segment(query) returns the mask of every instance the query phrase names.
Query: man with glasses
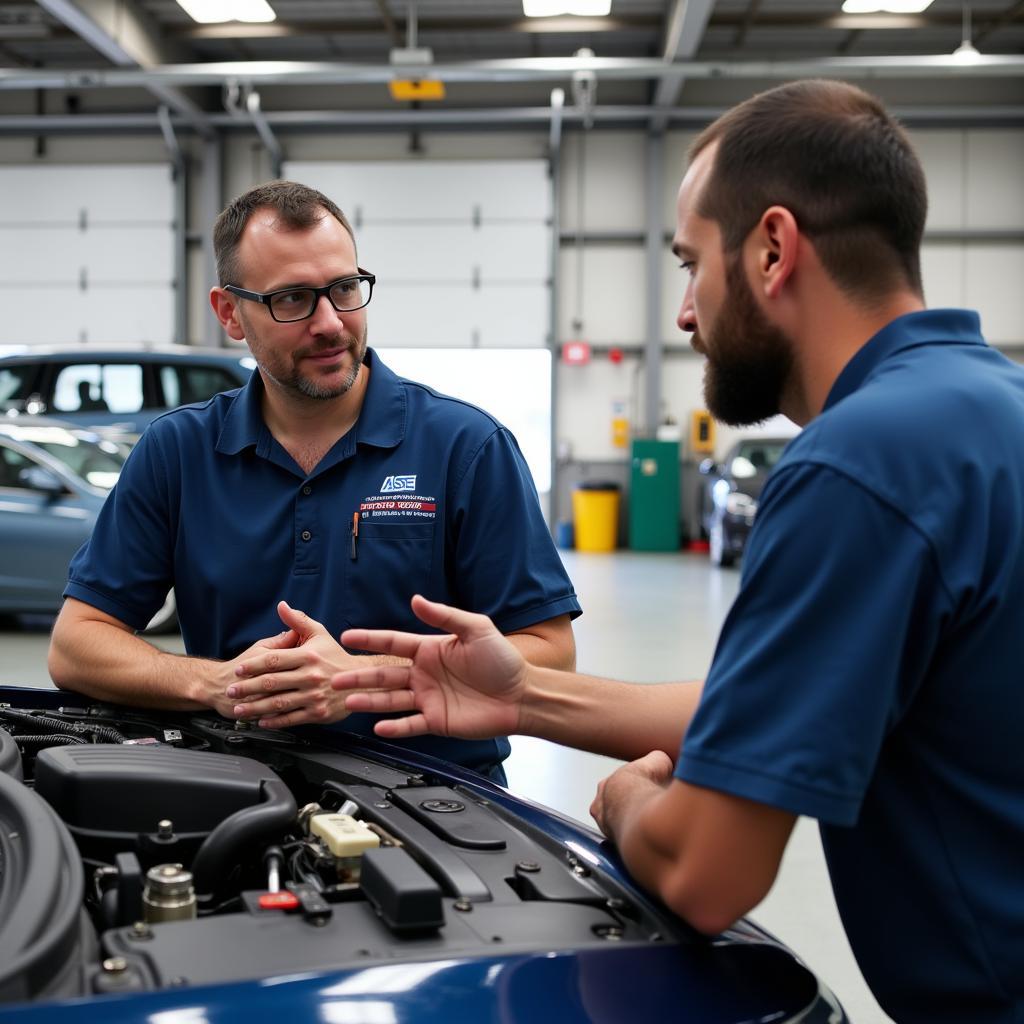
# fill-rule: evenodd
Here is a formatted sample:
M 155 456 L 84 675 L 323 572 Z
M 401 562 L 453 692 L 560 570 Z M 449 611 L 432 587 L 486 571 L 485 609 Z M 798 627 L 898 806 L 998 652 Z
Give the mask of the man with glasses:
M 581 609 L 545 527 L 530 474 L 511 434 L 483 411 L 396 376 L 367 345 L 367 312 L 376 278 L 358 265 L 353 231 L 341 210 L 325 195 L 297 183 L 274 182 L 254 188 L 226 207 L 214 227 L 219 286 L 211 290 L 211 306 L 230 338 L 246 342 L 259 368 L 246 387 L 159 417 L 141 438 L 91 537 L 72 562 L 64 606 L 54 628 L 49 665 L 55 684 L 109 700 L 172 709 L 204 707 L 269 728 L 342 722 L 342 728 L 368 735 L 376 717 L 345 712 L 342 696 L 328 686 L 333 673 L 360 663 L 390 659 L 344 651 L 337 639 L 351 625 L 416 629 L 409 598 L 417 591 L 488 614 L 529 661 L 553 667 L 573 668 L 575 651 L 570 621 Z M 428 737 L 409 744 L 504 780 L 500 764 L 509 751 L 507 740 Z M 136 636 L 174 586 L 187 658 L 164 654 Z

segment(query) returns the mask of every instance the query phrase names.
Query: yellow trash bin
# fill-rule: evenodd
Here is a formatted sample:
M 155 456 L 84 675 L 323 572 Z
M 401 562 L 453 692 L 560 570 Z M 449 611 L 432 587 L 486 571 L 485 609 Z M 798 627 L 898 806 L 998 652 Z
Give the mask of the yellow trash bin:
M 578 551 L 599 552 L 615 551 L 618 531 L 619 487 L 616 483 L 598 482 L 583 482 L 573 492 L 573 511 L 575 546 Z

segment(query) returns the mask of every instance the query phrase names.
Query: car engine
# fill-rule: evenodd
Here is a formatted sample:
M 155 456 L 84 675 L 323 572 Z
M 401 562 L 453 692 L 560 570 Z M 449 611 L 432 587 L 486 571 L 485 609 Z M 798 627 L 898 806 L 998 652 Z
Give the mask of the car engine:
M 0 703 L 0 1002 L 22 1002 L 206 984 L 413 959 L 484 956 L 514 951 L 695 940 L 682 923 L 641 900 L 599 868 L 570 822 L 545 813 L 543 828 L 502 791 L 466 784 L 464 774 L 414 770 L 354 738 L 330 746 L 288 733 L 242 728 L 210 715 L 172 715 L 99 705 L 23 709 Z

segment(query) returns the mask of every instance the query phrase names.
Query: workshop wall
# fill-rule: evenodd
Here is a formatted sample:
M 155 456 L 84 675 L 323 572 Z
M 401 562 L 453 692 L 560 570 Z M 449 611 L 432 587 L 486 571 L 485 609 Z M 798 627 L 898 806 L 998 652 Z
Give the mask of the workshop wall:
M 556 439 L 567 457 L 579 463 L 624 461 L 628 452 L 612 444 L 611 419 L 624 411 L 634 425 L 646 422 L 642 387 L 647 269 L 644 251 L 646 134 L 639 131 L 580 131 L 569 127 L 563 139 L 559 194 L 562 240 L 559 251 L 558 343 L 578 337 L 594 346 L 593 361 L 586 367 L 559 366 L 556 373 L 557 405 Z M 910 132 L 925 164 L 932 199 L 922 265 L 930 305 L 965 305 L 978 309 L 989 339 L 1015 357 L 1024 347 L 1024 194 L 1024 130 L 975 128 Z M 282 135 L 287 159 L 296 161 L 536 159 L 545 156 L 547 133 L 429 132 L 417 138 L 408 133 Z M 660 417 L 677 419 L 685 437 L 691 412 L 701 407 L 701 364 L 674 323 L 685 281 L 667 247 L 660 267 L 663 357 Z M 30 138 L 0 138 L 0 165 L 168 163 L 166 149 L 157 137 L 56 137 L 47 139 L 42 149 Z M 210 335 L 206 294 L 210 282 L 201 245 L 210 225 L 201 221 L 202 149 L 197 141 L 184 140 L 189 162 L 188 333 L 194 342 Z M 241 133 L 226 137 L 220 171 L 225 198 L 270 175 L 269 159 L 255 136 Z M 674 131 L 667 134 L 664 147 L 663 221 L 668 234 L 674 222 L 675 193 L 693 132 Z M 723 452 L 735 433 L 719 428 L 716 449 Z M 620 363 L 608 359 L 611 347 L 623 350 Z M 356 197 L 337 197 L 344 206 Z

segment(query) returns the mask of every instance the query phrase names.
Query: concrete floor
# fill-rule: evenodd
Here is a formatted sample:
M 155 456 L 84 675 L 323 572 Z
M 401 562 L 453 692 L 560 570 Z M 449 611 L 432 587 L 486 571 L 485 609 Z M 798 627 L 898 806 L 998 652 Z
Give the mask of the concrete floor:
M 579 670 L 625 680 L 655 682 L 703 677 L 710 663 L 718 630 L 736 593 L 739 573 L 710 567 L 706 556 L 686 554 L 659 555 L 624 552 L 608 555 L 563 552 L 564 559 L 585 611 L 575 624 Z M 815 824 L 802 818 L 793 834 L 777 882 L 768 897 L 750 915 L 795 950 L 838 996 L 855 1024 L 886 1024 L 890 1021 L 868 992 L 844 936 L 833 899 Z M 513 740 L 513 753 L 506 766 L 512 790 L 590 824 L 588 809 L 598 782 L 621 762 L 556 746 L 545 741 L 521 737 Z M 41 619 L 14 630 L 0 631 L 0 684 L 50 686 L 45 666 L 48 623 Z M 171 638 L 160 645 L 181 652 L 180 639 Z

